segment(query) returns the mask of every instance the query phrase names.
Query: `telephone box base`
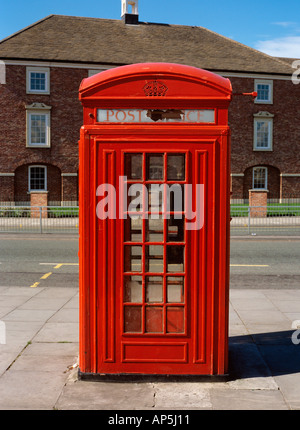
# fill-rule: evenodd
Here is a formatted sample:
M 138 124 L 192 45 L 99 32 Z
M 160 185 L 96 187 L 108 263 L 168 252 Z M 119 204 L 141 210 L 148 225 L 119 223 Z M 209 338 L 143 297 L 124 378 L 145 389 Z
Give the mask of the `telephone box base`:
M 78 379 L 83 381 L 104 382 L 226 382 L 229 378 L 229 374 L 219 375 L 170 375 L 166 374 L 162 375 L 158 374 L 111 374 L 93 373 L 89 373 L 81 372 L 79 368 L 78 373 Z

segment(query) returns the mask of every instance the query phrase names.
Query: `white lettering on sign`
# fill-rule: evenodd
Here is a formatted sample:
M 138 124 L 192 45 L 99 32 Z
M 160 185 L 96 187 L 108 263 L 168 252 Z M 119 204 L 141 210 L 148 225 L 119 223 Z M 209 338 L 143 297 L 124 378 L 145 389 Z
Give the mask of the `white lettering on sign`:
M 215 123 L 215 109 L 195 110 L 173 109 L 151 109 L 147 110 L 137 109 L 97 109 L 97 122 L 102 123 L 138 123 L 161 122 L 174 122 L 197 123 Z

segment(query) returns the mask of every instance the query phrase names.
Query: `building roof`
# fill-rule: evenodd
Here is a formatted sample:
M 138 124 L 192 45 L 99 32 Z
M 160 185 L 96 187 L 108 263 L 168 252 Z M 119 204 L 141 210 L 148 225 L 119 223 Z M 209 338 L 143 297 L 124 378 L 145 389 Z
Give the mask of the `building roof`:
M 292 65 L 294 61 L 299 61 L 300 59 L 300 58 L 295 58 L 281 57 L 277 57 L 278 59 L 287 63 L 291 65 Z
M 169 62 L 188 65 L 208 70 L 219 71 L 277 74 L 290 75 L 293 69 L 284 61 L 267 55 L 202 27 L 161 24 L 141 22 L 137 25 L 126 25 L 123 20 L 114 20 L 56 15 L 51 15 L 43 19 L 1 41 L 0 42 L 0 59 L 8 59 L 50 61 L 111 65 L 121 65 L 146 62 Z

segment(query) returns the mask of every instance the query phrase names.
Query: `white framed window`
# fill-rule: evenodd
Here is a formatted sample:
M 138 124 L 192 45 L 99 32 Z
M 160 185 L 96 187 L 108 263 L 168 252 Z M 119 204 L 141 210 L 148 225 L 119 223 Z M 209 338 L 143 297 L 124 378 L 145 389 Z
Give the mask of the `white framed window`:
M 255 99 L 255 103 L 266 104 L 273 104 L 273 81 L 271 80 L 262 80 L 256 79 L 255 82 L 255 91 L 257 92 L 257 96 Z
M 27 93 L 32 94 L 50 94 L 50 68 L 44 67 L 26 67 L 26 89 Z
M 273 119 L 274 115 L 267 112 L 259 112 L 258 114 L 254 114 L 254 144 L 253 151 L 273 151 Z
M 268 172 L 267 167 L 254 167 L 253 170 L 253 175 L 252 188 L 255 189 L 260 189 L 265 190 L 267 189 L 268 181 Z
M 28 171 L 28 188 L 29 192 L 32 191 L 47 191 L 47 167 L 45 166 L 39 165 L 35 165 L 33 166 L 29 166 Z
M 32 105 L 26 106 L 26 118 L 27 132 L 26 145 L 27 147 L 44 148 L 50 148 L 50 113 L 51 107 L 41 103 L 33 103 Z

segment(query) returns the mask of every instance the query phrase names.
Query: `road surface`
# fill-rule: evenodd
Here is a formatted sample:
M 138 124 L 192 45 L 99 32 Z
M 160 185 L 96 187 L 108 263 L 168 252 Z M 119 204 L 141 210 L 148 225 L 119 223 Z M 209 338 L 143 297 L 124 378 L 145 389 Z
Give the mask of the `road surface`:
M 0 286 L 18 286 L 35 288 L 39 286 L 49 287 L 54 286 L 78 286 L 78 236 L 47 234 L 43 235 L 3 234 L 0 237 Z M 231 255 L 230 260 L 231 288 L 248 288 L 259 289 L 263 288 L 288 289 L 300 289 L 300 239 L 288 239 L 280 238 L 276 239 L 268 238 L 240 238 L 231 240 Z

